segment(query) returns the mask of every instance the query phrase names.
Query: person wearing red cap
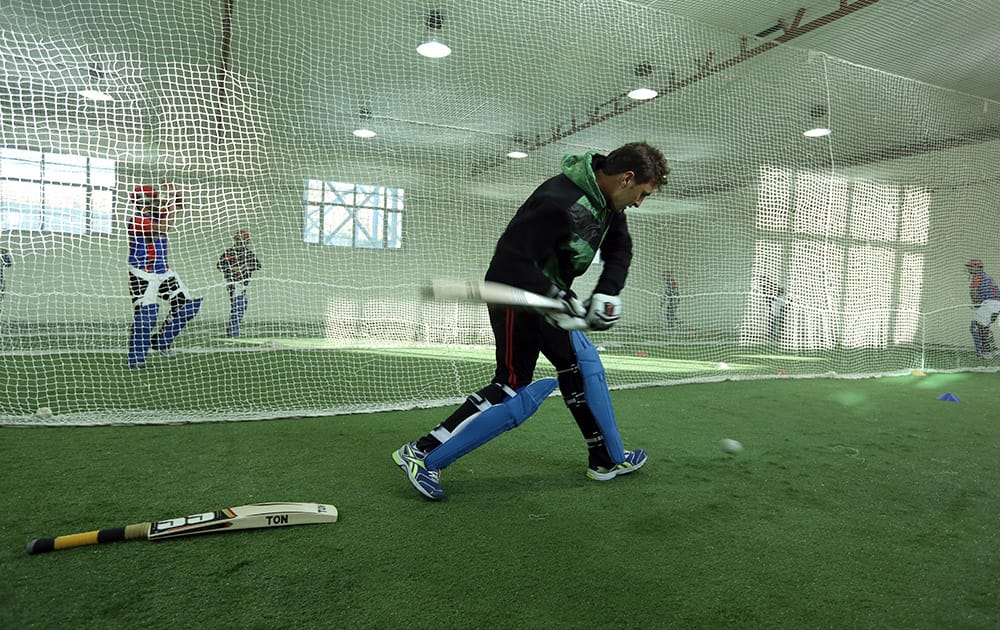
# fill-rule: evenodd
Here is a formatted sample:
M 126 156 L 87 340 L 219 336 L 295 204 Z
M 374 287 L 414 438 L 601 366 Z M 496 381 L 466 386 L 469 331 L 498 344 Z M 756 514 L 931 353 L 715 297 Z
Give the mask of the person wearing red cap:
M 198 312 L 203 298 L 193 297 L 174 271 L 169 268 L 167 260 L 168 246 L 167 234 L 172 224 L 174 212 L 181 206 L 181 196 L 175 185 L 162 180 L 158 188 L 152 185 L 137 185 L 129 195 L 134 212 L 127 225 L 129 247 L 128 262 L 130 293 L 134 310 L 134 320 L 130 335 L 128 353 L 128 366 L 133 369 L 144 368 L 148 352 L 152 348 L 168 359 L 177 357 L 171 347 L 177 335 Z M 158 332 L 153 333 L 158 317 L 159 299 L 168 302 L 171 310 Z
M 993 333 L 990 327 L 997 319 L 1000 314 L 1000 290 L 994 280 L 984 272 L 984 265 L 982 259 L 971 259 L 966 262 L 965 267 L 970 276 L 970 295 L 971 305 L 974 310 L 974 316 L 970 326 L 970 330 L 974 343 L 977 358 L 997 358 L 998 354 Z
M 217 268 L 222 272 L 227 285 L 231 305 L 230 318 L 226 336 L 234 338 L 240 336 L 240 325 L 245 314 L 248 304 L 246 295 L 252 273 L 260 269 L 261 265 L 254 251 L 250 249 L 248 245 L 251 239 L 249 233 L 243 230 L 238 230 L 234 235 L 234 245 L 223 252 L 218 261 Z

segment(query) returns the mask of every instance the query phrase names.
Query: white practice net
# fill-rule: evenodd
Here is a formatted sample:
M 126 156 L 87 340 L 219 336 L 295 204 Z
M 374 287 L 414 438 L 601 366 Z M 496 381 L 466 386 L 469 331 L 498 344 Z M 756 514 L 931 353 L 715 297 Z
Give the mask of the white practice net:
M 912 370 L 988 369 L 995 363 L 970 333 L 969 259 L 983 259 L 986 273 L 1000 273 L 996 243 L 1000 120 L 999 104 L 813 51 L 841 19 L 863 25 L 905 9 L 907 21 L 933 20 L 932 10 L 890 0 L 818 3 L 797 20 L 764 31 L 778 19 L 762 6 L 748 35 L 699 20 L 714 2 L 559 0 L 469 3 L 200 0 L 12 0 L 0 16 L 0 246 L 4 248 L 0 357 L 6 394 L 0 403 L 2 423 L 164 422 L 268 418 L 427 406 L 459 400 L 492 376 L 492 337 L 483 305 L 427 302 L 418 290 L 433 278 L 481 278 L 506 222 L 537 184 L 557 173 L 561 156 L 645 140 L 664 150 L 674 169 L 667 186 L 628 216 L 636 249 L 619 326 L 591 336 L 602 349 L 611 386 L 628 387 L 725 378 L 908 373 Z M 176 336 L 173 359 L 151 349 L 143 369 L 130 369 L 129 340 L 137 319 L 129 283 L 129 227 L 137 185 L 167 196 L 172 182 L 182 197 L 169 234 L 169 264 L 187 289 L 158 302 L 156 328 L 184 318 L 185 301 L 204 300 Z M 246 286 L 220 271 L 219 261 L 241 231 L 261 264 Z M 432 36 L 453 50 L 446 58 L 423 58 L 415 47 Z M 599 263 L 574 288 L 585 295 L 599 274 Z M 628 96 L 637 87 L 659 93 L 647 101 Z M 811 128 L 830 129 L 829 136 L 805 137 Z

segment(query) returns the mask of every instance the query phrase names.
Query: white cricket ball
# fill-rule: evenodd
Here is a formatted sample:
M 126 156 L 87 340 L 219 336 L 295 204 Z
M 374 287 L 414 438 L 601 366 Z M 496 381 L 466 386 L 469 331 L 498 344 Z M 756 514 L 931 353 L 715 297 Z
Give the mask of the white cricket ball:
M 743 445 L 738 441 L 728 438 L 720 440 L 720 447 L 725 453 L 733 455 L 743 452 Z
M 35 415 L 41 419 L 49 419 L 53 417 L 53 413 L 50 407 L 44 406 L 38 408 Z

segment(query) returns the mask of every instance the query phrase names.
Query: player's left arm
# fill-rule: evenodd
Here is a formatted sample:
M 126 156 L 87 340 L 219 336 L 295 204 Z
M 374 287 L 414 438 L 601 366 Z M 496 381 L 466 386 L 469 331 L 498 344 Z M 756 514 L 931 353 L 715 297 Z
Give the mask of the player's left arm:
M 983 301 L 988 300 L 1000 300 L 1000 289 L 995 281 L 991 277 L 987 276 L 982 286 L 982 293 L 981 298 Z
M 620 320 L 622 312 L 622 301 L 619 295 L 624 287 L 632 257 L 632 243 L 624 214 L 612 215 L 612 222 L 601 246 L 601 256 L 604 263 L 603 270 L 592 294 L 586 303 L 587 312 L 585 320 L 590 330 L 608 330 Z
M 625 284 L 632 258 L 632 241 L 628 228 L 625 214 L 619 214 L 613 216 L 611 225 L 601 245 L 601 257 L 604 263 L 602 273 L 595 286 L 594 293 L 616 296 L 620 294 Z

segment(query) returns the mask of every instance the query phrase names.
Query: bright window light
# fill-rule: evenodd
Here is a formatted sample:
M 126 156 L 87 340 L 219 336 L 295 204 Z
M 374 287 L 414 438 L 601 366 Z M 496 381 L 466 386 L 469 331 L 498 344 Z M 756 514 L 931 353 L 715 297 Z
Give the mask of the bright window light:
M 400 249 L 402 240 L 404 201 L 404 189 L 321 180 L 304 180 L 303 200 L 304 204 L 303 242 L 335 247 L 342 247 L 360 249 Z
M 0 230 L 21 230 L 76 234 L 111 234 L 114 192 L 117 186 L 116 161 L 70 154 L 51 153 L 0 147 Z
M 523 151 L 515 151 L 508 152 L 507 157 L 515 159 L 520 159 L 525 158 L 529 155 Z
M 635 100 L 649 100 L 656 97 L 658 92 L 649 88 L 638 88 L 628 92 L 628 97 Z
M 369 138 L 373 137 L 377 135 L 374 131 L 368 129 L 363 128 L 357 129 L 352 132 L 354 136 L 361 138 Z
M 421 55 L 430 58 L 441 58 L 449 56 L 452 53 L 451 48 L 435 39 L 431 39 L 421 44 L 417 47 L 417 52 Z
M 821 137 L 829 135 L 831 133 L 831 129 L 819 127 L 821 128 L 814 128 L 803 132 L 803 135 L 807 137 Z

